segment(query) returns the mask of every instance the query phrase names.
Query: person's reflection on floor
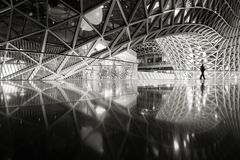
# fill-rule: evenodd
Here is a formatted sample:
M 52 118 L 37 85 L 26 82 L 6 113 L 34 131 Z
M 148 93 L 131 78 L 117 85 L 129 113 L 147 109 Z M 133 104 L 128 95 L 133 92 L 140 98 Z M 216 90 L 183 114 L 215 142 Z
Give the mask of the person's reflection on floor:
M 204 81 L 202 81 L 201 84 L 200 88 L 201 92 L 202 97 L 204 94 L 205 84 L 204 86 Z

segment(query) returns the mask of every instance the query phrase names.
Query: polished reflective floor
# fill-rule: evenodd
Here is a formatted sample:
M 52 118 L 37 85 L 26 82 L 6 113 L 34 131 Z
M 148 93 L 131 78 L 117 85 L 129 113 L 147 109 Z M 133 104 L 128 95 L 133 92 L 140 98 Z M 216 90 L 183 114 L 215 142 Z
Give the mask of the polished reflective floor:
M 208 81 L 204 82 L 196 81 L 120 81 L 57 81 L 53 82 L 27 81 L 8 81 L 0 82 L 0 159 L 10 160 L 15 159 L 37 159 L 41 160 L 50 159 L 118 159 L 165 159 L 199 160 L 212 159 L 240 159 L 240 83 L 236 81 Z

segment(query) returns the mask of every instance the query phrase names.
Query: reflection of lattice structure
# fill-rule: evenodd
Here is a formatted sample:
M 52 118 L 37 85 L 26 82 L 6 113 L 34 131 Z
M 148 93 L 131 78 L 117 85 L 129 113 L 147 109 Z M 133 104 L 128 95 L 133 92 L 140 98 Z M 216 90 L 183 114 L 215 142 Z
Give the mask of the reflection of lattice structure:
M 170 0 L 159 1 L 151 0 L 92 0 L 57 0 L 53 2 L 50 0 L 33 1 L 29 0 L 24 1 L 2 0 L 0 3 L 0 29 L 1 71 L 1 79 L 64 79 L 78 73 L 99 61 L 99 58 L 106 58 L 117 54 L 121 51 L 127 50 L 145 41 L 150 41 L 160 37 L 180 33 L 184 33 L 189 32 L 203 34 L 207 32 L 211 33 L 213 29 L 220 35 L 222 40 L 217 42 L 216 47 L 218 51 L 218 57 L 222 57 L 216 63 L 225 70 L 238 70 L 239 66 L 239 58 L 237 53 L 239 53 L 238 40 L 239 5 L 239 1 L 211 0 L 196 0 L 188 1 L 178 0 L 174 1 Z
M 163 107 L 159 111 L 156 117 L 157 119 L 175 123 L 187 125 L 191 129 L 195 131 L 202 132 L 209 130 L 217 125 L 220 121 L 222 117 L 219 115 L 218 111 L 219 107 L 217 101 L 217 97 L 215 97 L 215 86 L 199 86 L 201 87 L 195 86 L 189 86 L 182 85 L 175 87 L 173 91 L 170 95 L 168 101 L 166 101 Z
M 228 99 L 228 97 L 239 92 L 238 87 L 227 84 L 216 89 L 216 93 L 220 96 L 225 95 L 225 100 L 218 104 L 229 104 L 229 100 L 233 106 L 231 111 L 228 109 L 220 109 L 223 114 L 228 113 L 227 121 L 213 130 L 206 133 L 192 134 L 186 131 L 181 131 L 177 125 L 155 121 L 148 121 L 148 119 L 138 119 L 125 108 L 115 103 L 108 99 L 115 94 L 116 97 L 121 97 L 123 93 L 125 96 L 136 95 L 136 87 L 130 82 L 126 82 L 114 83 L 113 81 L 103 82 L 97 81 L 79 82 L 79 80 L 66 83 L 60 82 L 52 82 L 42 83 L 38 81 L 26 82 L 27 81 L 1 82 L 1 102 L 0 109 L 1 121 L 2 143 L 0 147 L 3 151 L 2 155 L 5 155 L 10 151 L 3 148 L 10 148 L 15 139 L 19 142 L 14 145 L 20 149 L 15 151 L 16 155 L 20 155 L 23 149 L 28 151 L 29 147 L 36 146 L 40 143 L 43 148 L 43 152 L 34 152 L 33 156 L 50 153 L 51 157 L 58 158 L 60 154 L 55 151 L 62 147 L 87 149 L 90 154 L 84 155 L 84 159 L 91 159 L 91 154 L 98 154 L 107 159 L 125 159 L 129 154 L 132 157 L 139 157 L 139 150 L 149 157 L 158 157 L 161 159 L 171 159 L 176 152 L 175 142 L 177 143 L 180 151 L 178 155 L 186 159 L 190 157 L 215 157 L 217 154 L 218 159 L 223 156 L 215 153 L 222 153 L 226 157 L 226 153 L 232 153 L 232 147 L 236 147 L 236 143 L 231 143 L 236 139 L 230 139 L 224 133 L 229 133 L 229 129 L 224 126 L 235 127 L 240 124 L 236 121 L 231 121 L 234 123 L 227 123 L 232 119 L 237 120 L 238 116 L 237 111 L 238 102 L 233 99 Z M 74 159 L 78 155 L 79 151 L 71 152 L 73 149 L 63 154 Z M 157 105 L 160 103 L 158 95 L 147 106 Z M 232 145 L 226 148 L 224 145 L 226 140 Z M 142 93 L 140 97 L 150 96 L 152 95 Z M 45 146 L 51 146 L 51 150 L 45 150 Z M 110 93 L 104 97 L 104 92 Z M 158 154 L 158 150 L 165 154 Z M 172 90 L 167 90 L 170 95 Z M 75 142 L 78 137 L 80 142 Z M 185 151 L 187 148 L 187 156 Z M 161 93 L 163 88 L 161 86 Z M 128 151 L 134 151 L 129 153 Z

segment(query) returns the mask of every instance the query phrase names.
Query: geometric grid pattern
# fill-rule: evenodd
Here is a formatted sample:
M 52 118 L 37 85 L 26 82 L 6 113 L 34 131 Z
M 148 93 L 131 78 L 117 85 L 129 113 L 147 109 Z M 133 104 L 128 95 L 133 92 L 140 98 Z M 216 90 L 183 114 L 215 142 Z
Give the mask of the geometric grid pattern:
M 204 63 L 205 67 L 208 71 L 222 71 L 224 67 L 222 62 L 224 58 L 218 55 L 218 51 L 215 46 L 216 42 L 220 39 L 215 38 L 214 41 L 210 41 L 203 36 L 197 34 L 193 34 L 189 33 L 191 34 L 184 34 L 178 35 L 168 36 L 164 38 L 160 38 L 157 40 L 159 44 L 165 51 L 165 52 L 171 60 L 174 65 L 174 69 L 176 70 L 191 71 L 198 71 L 202 63 Z M 229 66 L 231 64 L 227 65 L 225 66 Z
M 8 0 L 2 0 L 0 3 L 0 23 L 1 29 L 0 33 L 1 67 L 1 79 L 64 79 L 80 72 L 101 60 L 115 55 L 122 51 L 127 50 L 146 41 L 150 41 L 160 37 L 181 33 L 197 33 L 205 36 L 208 32 L 213 30 L 218 33 L 220 39 L 217 43 L 218 56 L 225 57 L 220 59 L 219 64 L 224 67 L 223 70 L 232 70 L 237 71 L 239 68 L 239 30 L 239 1 L 213 0 L 166 0 L 162 1 L 154 0 L 90 0 L 39 0 L 35 1 L 27 0 L 22 1 Z M 224 58 L 224 62 L 220 61 Z
M 74 156 L 76 152 L 84 157 L 94 157 L 94 152 L 99 154 L 106 159 L 125 159 L 128 155 L 140 156 L 157 155 L 162 158 L 172 157 L 175 148 L 174 143 L 176 140 L 181 150 L 183 146 L 188 147 L 188 154 L 180 152 L 180 157 L 192 157 L 189 159 L 194 159 L 194 157 L 210 157 L 221 156 L 215 153 L 220 150 L 226 155 L 223 151 L 227 151 L 231 153 L 232 148 L 223 146 L 225 140 L 229 142 L 228 138 L 229 133 L 240 134 L 239 112 L 240 86 L 237 84 L 227 82 L 214 86 L 210 84 L 206 84 L 202 94 L 198 94 L 200 89 L 197 84 L 179 84 L 175 81 L 166 88 L 166 84 L 154 87 L 141 87 L 137 90 L 136 84 L 130 82 L 108 82 L 104 81 L 100 82 L 93 81 L 81 82 L 78 80 L 64 83 L 55 81 L 51 82 L 42 83 L 38 81 L 13 81 L 1 82 L 1 103 L 0 107 L 1 125 L 0 131 L 2 132 L 0 149 L 4 148 L 3 153 L 14 148 L 14 153 L 22 152 L 32 146 L 44 147 L 44 149 L 34 150 L 34 157 L 43 153 L 56 153 L 51 155 L 51 158 L 60 154 L 57 149 L 62 148 L 68 150 L 62 154 L 65 155 Z M 122 106 L 115 102 L 115 99 L 124 99 L 128 97 L 135 97 L 135 101 L 138 95 L 137 104 Z M 185 125 L 181 125 L 187 117 L 193 118 L 192 124 L 188 129 Z M 169 101 L 174 101 L 179 105 L 163 105 Z M 74 147 L 80 147 L 76 143 L 81 143 L 81 149 L 77 150 L 71 149 Z M 89 154 L 82 153 L 86 148 L 90 149 Z M 189 111 L 190 104 L 192 104 L 192 111 L 186 115 L 186 111 Z M 138 144 L 143 153 L 139 154 L 139 149 L 135 149 Z M 197 112 L 198 104 L 201 106 L 201 110 Z M 155 119 L 161 119 L 171 123 L 163 122 Z M 163 147 L 166 151 L 158 152 Z M 16 140 L 22 143 L 13 143 Z M 50 146 L 47 150 L 44 146 Z M 217 125 L 219 120 L 223 121 Z M 234 143 L 230 146 L 236 147 Z M 201 130 L 207 132 L 197 132 Z M 205 106 L 210 104 L 212 107 Z M 139 114 L 135 113 L 139 110 Z M 202 119 L 206 116 L 205 120 Z
M 146 54 L 158 54 L 162 55 L 163 53 L 162 49 L 161 48 L 157 42 L 155 41 L 149 41 L 151 42 L 146 42 L 140 45 L 135 46 L 133 49 L 134 51 L 138 53 L 138 56 Z
M 153 117 L 158 120 L 166 122 L 174 125 L 178 125 L 183 131 L 186 130 L 197 133 L 203 133 L 212 130 L 224 122 L 224 124 L 228 130 L 230 129 L 236 131 L 237 134 L 240 134 L 239 114 L 240 100 L 239 102 L 240 95 L 239 84 L 237 83 L 227 81 L 225 82 L 210 82 L 206 84 L 202 84 L 200 85 L 195 82 L 172 81 L 168 91 L 163 83 L 159 85 L 155 84 L 156 87 L 139 87 L 138 90 L 139 94 L 138 99 L 138 104 L 136 107 L 131 109 L 135 112 L 138 111 L 141 118 L 151 121 Z M 151 100 L 144 101 L 144 99 L 149 99 Z M 214 85 L 211 83 L 217 83 Z
M 156 116 L 157 119 L 162 120 L 173 123 L 182 124 L 186 125 L 188 130 L 196 132 L 204 132 L 213 128 L 218 125 L 223 117 L 220 117 L 218 111 L 219 107 L 215 95 L 216 91 L 214 90 L 216 89 L 214 85 L 208 85 L 204 86 L 198 85 L 182 85 L 178 84 L 178 85 L 174 87 L 167 100 L 164 104 L 159 110 Z

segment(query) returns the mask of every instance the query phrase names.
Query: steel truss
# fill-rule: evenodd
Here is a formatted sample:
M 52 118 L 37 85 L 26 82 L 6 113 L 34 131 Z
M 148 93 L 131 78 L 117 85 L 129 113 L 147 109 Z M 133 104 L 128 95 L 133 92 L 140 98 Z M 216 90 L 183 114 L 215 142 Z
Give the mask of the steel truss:
M 224 62 L 220 61 L 220 65 L 228 64 L 233 60 L 235 61 L 229 66 L 229 70 L 238 70 L 239 66 L 239 30 L 239 10 L 240 2 L 236 0 L 169 0 L 97 0 L 59 0 L 55 1 L 49 0 L 39 0 L 35 1 L 29 0 L 20 1 L 8 0 L 2 0 L 0 3 L 0 46 L 1 52 L 1 79 L 15 79 L 20 76 L 24 79 L 64 79 L 80 72 L 94 64 L 98 63 L 100 60 L 95 58 L 105 58 L 110 57 L 144 42 L 153 40 L 160 37 L 182 33 L 192 33 L 205 34 L 211 30 L 216 32 L 222 40 L 217 42 L 218 56 L 223 56 Z M 80 56 L 73 59 L 69 57 L 71 55 Z

